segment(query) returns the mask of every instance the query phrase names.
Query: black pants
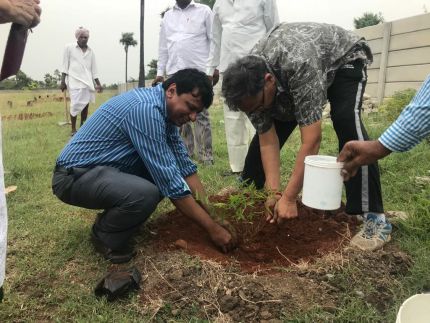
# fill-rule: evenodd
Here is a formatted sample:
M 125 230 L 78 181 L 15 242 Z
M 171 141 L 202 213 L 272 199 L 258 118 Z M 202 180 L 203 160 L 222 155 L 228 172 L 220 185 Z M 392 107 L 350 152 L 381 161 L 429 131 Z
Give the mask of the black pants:
M 154 211 L 161 199 L 160 191 L 150 180 L 136 175 L 122 172 L 113 167 L 103 166 L 99 166 L 92 168 L 77 168 L 65 169 L 61 167 L 55 167 L 52 183 L 53 192 L 59 199 L 68 204 L 90 209 L 105 209 L 102 213 L 98 216 L 93 227 L 93 233 L 109 247 L 115 250 L 124 247 L 132 236 Z
M 328 90 L 328 99 L 331 105 L 331 117 L 335 131 L 337 135 L 339 143 L 339 152 L 345 143 L 351 140 L 369 140 L 368 136 L 361 119 L 361 111 L 362 99 L 367 79 L 367 73 L 365 65 L 359 60 L 340 68 L 336 73 L 334 81 Z M 346 191 L 346 212 L 350 214 L 360 214 L 364 212 L 372 212 L 383 213 L 383 206 L 380 181 L 379 169 L 377 163 L 367 166 L 362 166 L 359 170 L 356 176 L 345 183 Z M 253 183 L 257 189 L 263 188 L 265 183 L 265 176 L 261 159 L 259 139 L 257 134 L 251 142 L 245 162 L 242 178 L 244 182 L 249 184 Z M 274 124 L 281 148 L 297 126 L 297 121 L 292 121 L 284 122 L 275 120 Z

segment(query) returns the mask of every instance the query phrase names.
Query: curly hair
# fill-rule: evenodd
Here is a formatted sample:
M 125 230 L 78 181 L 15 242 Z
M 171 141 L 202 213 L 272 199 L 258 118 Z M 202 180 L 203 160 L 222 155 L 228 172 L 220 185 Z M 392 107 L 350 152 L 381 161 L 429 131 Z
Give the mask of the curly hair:
M 222 94 L 225 99 L 226 103 L 231 110 L 236 111 L 240 110 L 239 106 L 243 98 L 250 96 L 254 96 L 262 90 L 264 86 L 264 77 L 267 72 L 267 68 L 263 58 L 256 56 L 249 55 L 239 59 L 229 65 L 225 71 L 223 76 L 222 87 Z
M 203 105 L 206 109 L 210 107 L 213 101 L 214 92 L 213 91 L 213 87 L 206 74 L 196 69 L 188 68 L 190 69 L 186 69 L 180 70 L 175 73 L 165 81 L 163 82 L 162 86 L 164 90 L 167 90 L 172 83 L 176 84 L 177 95 L 180 95 L 184 93 L 190 93 L 197 89 L 198 89 L 198 93 L 201 98 Z

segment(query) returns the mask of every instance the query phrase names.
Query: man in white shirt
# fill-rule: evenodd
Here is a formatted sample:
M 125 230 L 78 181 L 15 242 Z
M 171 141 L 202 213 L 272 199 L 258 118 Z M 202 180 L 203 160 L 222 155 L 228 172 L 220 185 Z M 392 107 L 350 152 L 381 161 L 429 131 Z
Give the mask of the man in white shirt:
M 235 60 L 248 54 L 252 47 L 275 25 L 279 22 L 276 0 L 216 0 L 213 8 L 214 16 L 212 42 L 208 62 L 207 75 L 213 76 L 213 80 L 214 86 L 217 82 L 219 77 L 218 71 L 222 74 L 230 63 L 234 62 Z M 255 130 L 244 113 L 231 111 L 224 103 L 224 118 L 229 160 L 232 173 L 238 173 L 242 172 L 250 141 L 255 133 Z
M 210 46 L 212 31 L 213 14 L 208 6 L 189 0 L 177 0 L 173 8 L 165 12 L 161 25 L 159 40 L 159 53 L 157 69 L 157 76 L 152 84 L 154 85 L 164 80 L 164 75 L 170 76 L 179 70 L 187 68 L 194 68 L 205 73 Z M 211 128 L 208 110 L 204 109 L 197 117 L 195 124 L 195 137 L 193 134 L 191 121 L 181 127 L 181 134 L 190 156 L 194 156 L 194 140 L 197 144 L 198 156 L 199 161 L 206 165 L 213 165 Z
M 61 91 L 69 90 L 71 102 L 70 109 L 72 132 L 72 137 L 76 132 L 77 113 L 81 113 L 81 126 L 86 121 L 88 114 L 88 107 L 90 102 L 95 103 L 95 91 L 102 92 L 102 87 L 98 78 L 95 56 L 93 50 L 87 45 L 89 37 L 89 31 L 83 27 L 79 27 L 74 34 L 78 42 L 66 45 L 64 52 L 63 58 L 62 79 L 60 87 Z M 96 86 L 93 85 L 95 81 Z

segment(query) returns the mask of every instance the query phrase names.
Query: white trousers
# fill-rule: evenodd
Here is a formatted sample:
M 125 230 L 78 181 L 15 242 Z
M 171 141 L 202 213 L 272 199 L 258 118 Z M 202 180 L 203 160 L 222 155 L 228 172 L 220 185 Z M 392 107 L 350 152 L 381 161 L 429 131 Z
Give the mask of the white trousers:
M 243 171 L 245 159 L 247 154 L 250 142 L 255 134 L 255 129 L 244 112 L 231 111 L 224 102 L 224 118 L 226 138 L 228 151 L 229 162 L 232 172 L 239 172 Z

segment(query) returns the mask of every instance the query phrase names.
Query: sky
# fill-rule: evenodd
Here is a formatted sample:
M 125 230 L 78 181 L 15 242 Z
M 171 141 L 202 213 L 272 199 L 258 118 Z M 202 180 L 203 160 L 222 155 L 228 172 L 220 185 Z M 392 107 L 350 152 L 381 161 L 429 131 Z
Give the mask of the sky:
M 100 81 L 104 84 L 124 82 L 125 76 L 125 52 L 119 41 L 123 32 L 134 32 L 135 39 L 139 41 L 140 0 L 41 0 L 42 12 L 41 22 L 29 36 L 21 69 L 29 76 L 37 80 L 43 80 L 43 76 L 47 73 L 53 73 L 55 69 L 61 70 L 63 49 L 65 44 L 75 42 L 74 32 L 80 25 L 90 30 L 89 46 L 95 51 Z M 430 0 L 292 0 L 277 0 L 280 20 L 289 22 L 308 21 L 331 23 L 341 26 L 349 30 L 353 30 L 353 19 L 360 16 L 365 12 L 377 13 L 381 12 L 386 21 L 391 21 L 430 12 Z M 147 0 L 145 6 L 145 65 L 153 59 L 157 59 L 158 51 L 158 38 L 161 19 L 160 14 L 165 8 L 174 4 L 175 0 Z M 139 46 L 129 48 L 129 59 L 128 76 L 138 79 L 139 57 Z M 0 28 L 0 53 L 3 53 L 10 25 L 4 23 Z

